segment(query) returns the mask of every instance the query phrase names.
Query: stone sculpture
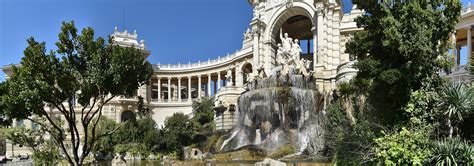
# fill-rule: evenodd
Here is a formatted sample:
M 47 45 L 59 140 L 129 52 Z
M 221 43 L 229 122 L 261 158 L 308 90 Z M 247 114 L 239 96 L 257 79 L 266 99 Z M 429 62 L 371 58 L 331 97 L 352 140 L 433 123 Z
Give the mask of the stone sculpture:
M 288 35 L 288 33 L 285 33 L 283 37 L 282 31 L 280 28 L 280 38 L 282 42 L 282 46 L 284 51 L 286 52 L 290 52 L 290 51 L 292 47 L 292 45 L 291 47 L 293 41 L 292 38 L 291 39 Z
M 299 44 L 299 40 L 297 39 L 292 40 L 292 38 L 290 38 L 286 32 L 284 36 L 282 34 L 282 30 L 280 30 L 280 38 L 282 42 L 282 44 L 278 44 L 277 55 L 277 64 L 281 65 L 281 70 L 277 73 L 280 75 L 284 76 L 288 75 L 291 69 L 292 68 L 296 68 L 299 72 L 301 74 L 305 76 L 305 77 L 308 76 L 312 75 L 312 71 L 309 71 L 310 65 L 311 65 L 311 61 L 310 60 L 302 59 L 300 58 L 300 54 L 302 50 Z
M 291 52 L 290 52 L 292 56 L 293 59 L 295 60 L 299 60 L 300 58 L 300 54 L 302 51 L 301 47 L 299 45 L 299 40 L 297 39 L 295 39 L 291 46 Z
M 232 72 L 229 68 L 227 71 L 227 74 L 225 75 L 226 79 L 226 86 L 233 86 L 232 77 Z

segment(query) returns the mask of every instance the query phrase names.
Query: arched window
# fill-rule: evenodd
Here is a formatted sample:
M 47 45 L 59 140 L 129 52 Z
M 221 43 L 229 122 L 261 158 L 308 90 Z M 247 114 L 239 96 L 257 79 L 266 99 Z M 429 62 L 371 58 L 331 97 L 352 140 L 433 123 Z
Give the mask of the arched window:
M 121 117 L 121 121 L 123 122 L 131 120 L 135 120 L 135 113 L 129 110 L 125 110 L 124 112 L 123 110 Z

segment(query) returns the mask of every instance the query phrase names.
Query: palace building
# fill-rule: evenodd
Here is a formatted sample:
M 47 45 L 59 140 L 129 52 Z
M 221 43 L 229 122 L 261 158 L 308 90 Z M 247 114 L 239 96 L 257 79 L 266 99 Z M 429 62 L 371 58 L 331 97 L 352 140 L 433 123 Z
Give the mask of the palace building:
M 304 46 L 304 53 L 300 47 L 297 55 L 305 61 L 311 76 L 317 84 L 319 91 L 329 95 L 338 82 L 348 80 L 355 76 L 357 71 L 352 66 L 356 59 L 345 52 L 345 45 L 355 32 L 363 30 L 357 26 L 353 19 L 364 13 L 354 6 L 350 12 L 343 13 L 343 4 L 341 0 L 248 0 L 253 9 L 253 16 L 248 28 L 243 34 L 242 47 L 234 53 L 220 56 L 216 59 L 208 59 L 193 63 L 163 64 L 152 61 L 154 72 L 149 85 L 140 87 L 137 91 L 137 96 L 145 97 L 145 105 L 152 110 L 154 119 L 160 127 L 164 124 L 165 119 L 175 113 L 180 112 L 192 115 L 192 102 L 204 97 L 215 97 L 216 105 L 220 107 L 215 118 L 217 130 L 232 130 L 238 116 L 237 100 L 241 93 L 245 91 L 244 86 L 255 77 L 262 74 L 270 74 L 278 64 L 277 55 L 280 44 L 286 40 L 296 43 L 299 47 Z M 462 17 L 456 28 L 456 33 L 453 37 L 453 47 L 472 50 L 472 28 L 474 24 L 474 5 L 470 5 L 462 9 Z M 134 117 L 138 97 L 117 97 L 104 107 L 103 115 L 118 122 Z M 149 55 L 155 54 L 147 51 L 144 40 L 139 41 L 137 32 L 130 33 L 125 30 L 120 32 L 116 27 L 113 33 L 115 44 L 126 47 L 133 45 L 144 51 Z M 457 61 L 458 65 L 453 73 L 447 76 L 455 80 L 469 80 L 469 75 L 465 67 L 460 65 L 460 49 L 456 49 Z M 24 155 L 31 153 L 25 149 L 7 144 L 7 156 Z M 25 121 L 15 121 L 12 126 L 34 127 L 33 123 Z M 7 76 L 11 74 L 10 66 L 2 67 Z M 468 58 L 472 51 L 468 51 Z M 55 114 L 54 108 L 50 111 Z

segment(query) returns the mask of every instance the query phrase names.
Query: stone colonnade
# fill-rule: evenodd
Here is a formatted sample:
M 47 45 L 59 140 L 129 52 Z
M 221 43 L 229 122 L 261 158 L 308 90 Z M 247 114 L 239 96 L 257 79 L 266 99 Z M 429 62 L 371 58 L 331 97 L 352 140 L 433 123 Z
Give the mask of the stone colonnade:
M 461 61 L 461 47 L 465 45 L 467 45 L 467 58 L 471 57 L 473 55 L 471 55 L 473 50 L 472 47 L 472 26 L 474 25 L 470 25 L 466 27 L 461 29 L 457 29 L 455 34 L 454 32 L 452 35 L 452 43 L 454 50 L 453 50 L 455 65 L 455 67 L 458 67 L 460 65 Z M 457 32 L 461 31 L 461 30 L 465 30 L 466 32 L 466 36 L 457 36 Z M 464 39 L 462 38 L 466 38 L 466 40 L 460 41 L 459 38 Z
M 208 97 L 215 96 L 219 89 L 225 86 L 242 86 L 243 84 L 243 74 L 237 66 L 233 68 L 228 70 L 231 70 L 232 78 L 232 85 L 227 82 L 227 70 L 222 70 L 206 73 L 194 74 L 196 73 L 182 74 L 177 74 L 174 76 L 170 76 L 163 74 L 158 74 L 154 76 L 151 80 L 151 84 L 150 88 L 151 94 L 150 98 L 152 102 L 186 102 L 191 101 L 195 99 L 199 99 L 203 97 Z

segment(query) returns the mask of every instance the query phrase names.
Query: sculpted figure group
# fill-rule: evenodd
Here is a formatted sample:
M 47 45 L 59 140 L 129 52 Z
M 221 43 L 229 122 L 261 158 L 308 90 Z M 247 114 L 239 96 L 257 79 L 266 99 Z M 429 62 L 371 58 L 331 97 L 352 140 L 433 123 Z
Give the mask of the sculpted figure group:
M 286 33 L 282 34 L 282 30 L 280 30 L 280 34 L 281 44 L 279 42 L 276 57 L 277 64 L 283 68 L 277 73 L 280 75 L 285 76 L 289 74 L 291 68 L 295 68 L 298 73 L 306 77 L 312 75 L 312 71 L 308 71 L 311 66 L 311 61 L 306 59 L 301 59 L 300 54 L 302 50 L 299 44 L 299 39 L 293 39 Z M 247 82 L 251 82 L 257 79 L 257 78 L 261 78 L 266 77 L 266 74 L 263 67 L 263 64 L 260 64 L 257 69 L 247 75 Z
M 282 70 L 280 72 L 281 75 L 286 75 L 288 74 L 291 67 L 294 67 L 299 70 L 299 73 L 305 75 L 303 76 L 308 76 L 312 74 L 307 70 L 310 66 L 311 62 L 310 60 L 302 59 L 300 58 L 300 54 L 302 50 L 299 44 L 299 40 L 290 38 L 286 32 L 283 37 L 283 34 L 281 29 L 280 31 L 280 38 L 282 42 L 282 44 L 278 44 L 277 57 L 277 63 L 282 66 Z

